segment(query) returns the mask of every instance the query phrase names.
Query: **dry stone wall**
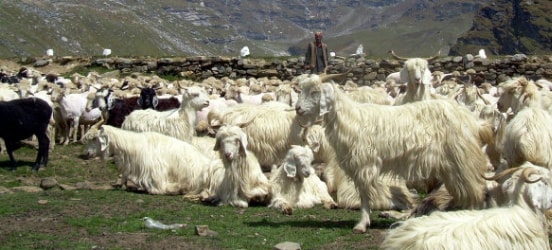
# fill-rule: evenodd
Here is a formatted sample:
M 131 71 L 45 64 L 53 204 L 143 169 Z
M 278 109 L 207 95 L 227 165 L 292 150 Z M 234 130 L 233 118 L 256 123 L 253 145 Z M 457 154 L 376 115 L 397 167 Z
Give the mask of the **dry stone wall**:
M 264 77 L 275 77 L 286 80 L 307 72 L 304 68 L 304 58 L 300 57 L 294 58 L 273 58 L 269 59 L 251 58 L 207 57 L 200 56 L 198 57 L 174 58 L 97 58 L 88 60 L 90 66 L 100 66 L 119 70 L 125 73 L 136 72 L 177 75 L 196 80 L 201 80 L 212 76 L 217 78 L 228 77 L 233 79 L 237 78 Z M 471 69 L 483 76 L 489 82 L 496 83 L 507 77 L 524 75 L 532 79 L 541 78 L 552 79 L 552 56 L 529 56 L 522 54 L 487 59 L 477 58 L 469 54 L 455 57 L 445 56 L 430 62 L 430 70 L 448 73 L 455 71 L 464 72 Z M 377 81 L 384 81 L 388 74 L 399 71 L 402 67 L 402 62 L 394 59 L 375 59 L 356 56 L 347 58 L 335 57 L 330 60 L 330 69 L 328 73 L 339 73 L 349 71 L 349 77 L 359 85 L 370 85 Z

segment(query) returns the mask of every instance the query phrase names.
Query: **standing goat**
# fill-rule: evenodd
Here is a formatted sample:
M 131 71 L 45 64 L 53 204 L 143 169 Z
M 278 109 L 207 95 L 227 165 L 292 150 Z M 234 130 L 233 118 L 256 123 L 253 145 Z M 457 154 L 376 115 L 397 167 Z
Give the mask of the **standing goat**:
M 406 84 L 406 93 L 397 97 L 394 105 L 401 105 L 407 103 L 425 100 L 433 99 L 431 95 L 433 75 L 429 69 L 429 62 L 439 57 L 440 53 L 430 58 L 404 58 L 398 56 L 391 50 L 390 52 L 394 58 L 405 62 L 403 68 L 400 72 L 400 76 L 401 82 Z
M 360 105 L 353 101 L 336 86 L 330 83 L 324 83 L 331 75 L 323 78 L 313 75 L 301 82 L 302 91 L 296 106 L 296 112 L 305 126 L 312 126 L 317 120 L 322 119 L 325 125 L 325 133 L 331 146 L 335 149 L 339 165 L 354 182 L 361 196 L 361 219 L 354 228 L 354 232 L 365 232 L 370 223 L 370 206 L 381 191 L 382 185 L 376 181 L 380 173 L 393 173 L 410 181 L 428 178 L 441 180 L 454 198 L 458 207 L 469 208 L 481 208 L 484 200 L 484 180 L 480 177 L 486 170 L 486 160 L 481 147 L 480 133 L 487 132 L 481 126 L 476 118 L 465 109 L 459 109 L 457 105 L 447 100 L 435 100 L 419 102 L 398 106 L 390 106 L 371 104 Z
M 0 102 L 0 117 L 2 117 L 2 122 L 0 122 L 0 137 L 4 140 L 11 163 L 11 169 L 13 172 L 16 168 L 16 162 L 13 156 L 13 152 L 17 147 L 17 143 L 21 140 L 28 138 L 35 134 L 39 144 L 37 156 L 32 170 L 38 171 L 42 163 L 45 167 L 48 161 L 50 138 L 48 138 L 48 126 L 52 117 L 52 109 L 48 103 L 41 99 L 37 98 L 25 98 L 4 102 Z

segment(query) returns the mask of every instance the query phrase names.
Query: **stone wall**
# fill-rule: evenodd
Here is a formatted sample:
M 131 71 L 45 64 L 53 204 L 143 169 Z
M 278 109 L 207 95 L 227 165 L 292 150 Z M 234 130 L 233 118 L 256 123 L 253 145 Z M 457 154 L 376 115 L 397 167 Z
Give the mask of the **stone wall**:
M 186 58 L 102 58 L 90 60 L 90 66 L 101 66 L 113 69 L 118 69 L 124 72 L 143 72 L 178 75 L 195 80 L 201 80 L 212 76 L 218 78 L 227 77 L 231 78 L 268 77 L 276 77 L 282 79 L 290 79 L 298 75 L 309 72 L 304 70 L 304 58 L 267 59 L 251 58 L 205 57 L 190 57 Z M 479 73 L 488 81 L 492 83 L 500 82 L 506 77 L 524 75 L 530 78 L 543 78 L 552 79 L 552 56 L 528 56 L 521 54 L 488 59 L 476 58 L 471 55 L 453 57 L 445 56 L 430 62 L 430 70 L 448 73 L 455 71 L 463 72 L 472 69 Z M 333 58 L 329 61 L 331 66 L 328 73 L 338 73 L 345 72 L 350 70 L 349 77 L 360 85 L 368 85 L 380 80 L 384 81 L 388 74 L 399 71 L 402 67 L 402 62 L 394 59 L 373 59 L 356 56 L 347 58 Z

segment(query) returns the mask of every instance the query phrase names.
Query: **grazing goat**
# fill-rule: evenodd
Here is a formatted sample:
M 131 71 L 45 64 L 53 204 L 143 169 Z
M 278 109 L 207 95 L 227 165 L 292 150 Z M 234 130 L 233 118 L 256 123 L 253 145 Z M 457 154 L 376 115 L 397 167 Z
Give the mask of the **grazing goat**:
M 144 132 L 149 131 L 161 133 L 181 140 L 191 142 L 193 136 L 195 132 L 196 118 L 196 112 L 209 105 L 209 99 L 206 91 L 202 88 L 195 86 L 186 88 L 182 97 L 182 102 L 180 108 L 161 112 L 159 111 L 149 109 L 143 110 L 136 110 L 127 116 L 122 125 L 123 129 L 140 132 Z
M 311 164 L 314 158 L 311 149 L 307 146 L 302 146 L 292 145 L 280 167 L 273 171 L 270 177 L 270 189 L 271 199 L 269 207 L 279 209 L 286 214 L 292 214 L 293 208 L 311 208 L 319 204 L 323 204 L 324 208 L 330 209 L 338 206 L 328 192 L 326 184 L 320 180 Z
M 303 124 L 310 126 L 320 119 L 324 121 L 325 133 L 331 146 L 336 150 L 336 156 L 341 167 L 354 182 L 361 196 L 361 219 L 354 228 L 354 232 L 365 232 L 370 223 L 370 206 L 380 193 L 382 186 L 376 181 L 380 172 L 395 174 L 409 181 L 427 179 L 440 179 L 456 201 L 459 207 L 470 208 L 481 208 L 484 200 L 484 181 L 480 177 L 486 170 L 486 160 L 481 147 L 481 133 L 493 133 L 483 128 L 476 118 L 465 109 L 459 109 L 457 105 L 447 100 L 434 100 L 419 102 L 398 106 L 390 106 L 371 104 L 359 105 L 348 97 L 335 85 L 323 82 L 332 75 L 323 78 L 313 75 L 301 82 L 302 91 L 296 106 L 296 112 Z
M 231 125 L 232 126 L 224 126 L 219 129 L 216 136 L 216 141 L 214 149 L 218 151 L 223 162 L 225 170 L 223 178 L 214 198 L 218 205 L 229 205 L 243 208 L 248 207 L 250 201 L 265 202 L 269 193 L 269 182 L 266 176 L 262 172 L 258 161 L 254 154 L 247 150 L 247 139 L 246 135 L 240 127 Z
M 550 170 L 527 163 L 513 171 L 509 169 L 507 174 L 513 174 L 500 185 L 505 199 L 509 201 L 507 205 L 503 207 L 480 210 L 468 210 L 448 212 L 435 212 L 428 216 L 414 218 L 401 222 L 388 232 L 380 247 L 384 249 L 516 249 L 550 249 L 548 230 L 543 212 L 548 209 L 552 208 L 552 177 Z M 498 174 L 500 178 L 504 178 L 504 174 Z
M 48 138 L 48 126 L 52 117 L 52 109 L 48 103 L 41 99 L 37 98 L 25 98 L 4 102 L 0 102 L 0 117 L 2 117 L 2 122 L 0 122 L 0 137 L 4 140 L 11 163 L 11 171 L 16 170 L 16 162 L 13 156 L 13 152 L 17 147 L 17 143 L 21 140 L 28 138 L 35 134 L 38 141 L 38 153 L 32 170 L 38 171 L 42 163 L 45 167 L 48 161 L 50 138 Z
M 215 179 L 212 173 L 222 169 L 222 164 L 218 164 L 202 153 L 194 146 L 186 142 L 154 132 L 144 132 L 140 133 L 128 131 L 104 124 L 100 129 L 97 124 L 90 129 L 88 133 L 84 136 L 83 141 L 87 146 L 87 154 L 92 155 L 101 154 L 103 159 L 111 153 L 115 156 L 116 164 L 122 177 L 122 184 L 125 185 L 129 179 L 140 189 L 152 194 L 185 194 L 189 195 L 198 194 L 210 189 Z

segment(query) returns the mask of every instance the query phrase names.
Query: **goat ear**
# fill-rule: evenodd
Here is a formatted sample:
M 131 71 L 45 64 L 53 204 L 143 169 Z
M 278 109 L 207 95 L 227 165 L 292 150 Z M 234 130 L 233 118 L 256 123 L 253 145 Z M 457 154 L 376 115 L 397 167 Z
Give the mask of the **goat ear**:
M 242 133 L 240 136 L 240 149 L 239 147 L 240 155 L 243 157 L 245 157 L 247 153 L 247 146 L 248 142 L 245 133 Z
M 284 160 L 283 166 L 284 170 L 287 175 L 287 177 L 292 178 L 296 177 L 297 171 L 296 165 L 293 163 L 286 160 L 285 162 Z
M 103 134 L 99 136 L 98 139 L 100 143 L 100 151 L 102 151 L 102 152 L 106 150 L 108 146 L 109 140 L 107 136 Z
M 400 79 L 401 83 L 408 83 L 410 79 L 409 78 L 409 73 L 406 66 L 404 67 L 400 70 Z
M 295 91 L 291 91 L 290 96 L 291 101 L 290 106 L 292 106 L 293 107 L 298 100 L 298 95 Z
M 551 191 L 549 187 L 542 187 L 545 185 L 541 182 L 538 182 L 534 183 L 530 183 L 532 184 L 527 183 L 525 184 L 528 184 L 527 189 L 528 195 L 530 198 L 531 205 L 540 210 L 544 210 L 549 209 L 552 207 L 550 200 Z
M 432 85 L 432 75 L 431 71 L 427 68 L 426 68 L 423 74 L 423 76 L 422 83 L 428 85 Z
M 333 87 L 332 87 L 331 83 L 324 83 L 320 85 L 321 92 L 320 99 L 320 116 L 324 115 L 332 109 L 333 102 L 335 95 Z
M 159 101 L 157 96 L 154 96 L 152 102 L 152 106 L 153 104 L 154 110 L 158 105 Z
M 216 138 L 215 143 L 213 150 L 216 151 L 218 151 L 220 149 L 220 145 L 219 138 Z

